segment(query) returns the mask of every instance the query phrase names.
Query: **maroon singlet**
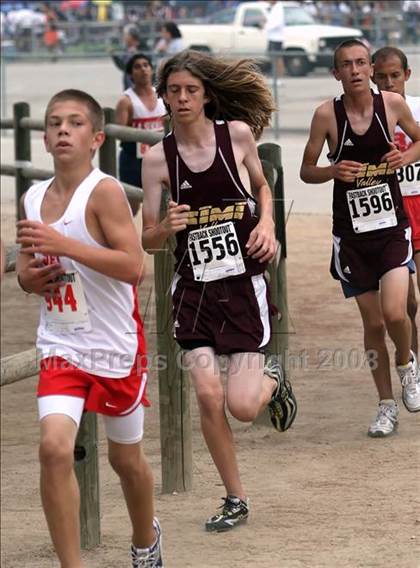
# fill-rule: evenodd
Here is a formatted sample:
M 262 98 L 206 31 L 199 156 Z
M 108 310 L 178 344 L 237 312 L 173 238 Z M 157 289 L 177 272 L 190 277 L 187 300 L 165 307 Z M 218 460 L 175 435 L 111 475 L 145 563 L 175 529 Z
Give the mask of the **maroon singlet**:
M 350 183 L 335 179 L 334 183 L 333 206 L 333 234 L 344 239 L 362 239 L 369 240 L 379 238 L 394 231 L 400 231 L 408 226 L 408 221 L 404 211 L 402 198 L 396 174 L 385 162 L 381 162 L 381 157 L 391 150 L 389 143 L 392 139 L 389 134 L 383 98 L 381 94 L 377 94 L 372 91 L 373 99 L 373 116 L 370 126 L 362 136 L 353 132 L 343 102 L 343 95 L 334 99 L 334 108 L 337 126 L 337 147 L 334 153 L 328 155 L 331 162 L 335 163 L 342 160 L 349 160 L 364 163 L 364 168 L 355 181 Z M 382 204 L 380 197 L 374 197 L 373 202 L 368 194 L 361 207 L 359 203 L 348 203 L 347 192 L 351 190 L 364 189 L 384 183 L 388 184 L 397 222 L 395 226 L 376 229 L 372 231 L 357 233 L 353 227 L 352 218 L 362 218 L 368 216 L 369 212 L 380 208 L 391 206 L 388 198 L 384 199 Z
M 246 245 L 250 234 L 260 220 L 256 212 L 257 202 L 244 187 L 239 176 L 233 152 L 228 125 L 225 121 L 214 121 L 216 145 L 215 157 L 210 167 L 202 172 L 194 172 L 189 169 L 178 152 L 175 135 L 171 132 L 164 138 L 163 145 L 169 172 L 172 199 L 178 204 L 187 204 L 191 207 L 187 229 L 176 233 L 177 246 L 175 252 L 176 261 L 175 270 L 179 275 L 188 280 L 194 279 L 188 251 L 188 236 L 191 231 L 207 227 L 211 227 L 233 221 L 246 270 L 240 275 L 228 278 L 241 278 L 263 273 L 267 265 L 247 256 Z

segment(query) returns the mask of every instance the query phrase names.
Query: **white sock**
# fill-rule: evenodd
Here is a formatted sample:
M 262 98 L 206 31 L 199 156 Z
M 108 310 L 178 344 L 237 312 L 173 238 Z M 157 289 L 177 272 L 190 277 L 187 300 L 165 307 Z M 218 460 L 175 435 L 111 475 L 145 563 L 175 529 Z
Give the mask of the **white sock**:
M 380 404 L 383 404 L 388 406 L 392 406 L 396 405 L 396 403 L 394 399 L 382 399 L 381 401 L 380 399 Z
M 158 542 L 158 538 L 157 537 L 153 544 L 149 547 L 145 548 L 139 548 L 134 545 L 134 544 L 132 545 L 136 552 L 142 553 L 146 553 L 152 551 L 156 546 Z

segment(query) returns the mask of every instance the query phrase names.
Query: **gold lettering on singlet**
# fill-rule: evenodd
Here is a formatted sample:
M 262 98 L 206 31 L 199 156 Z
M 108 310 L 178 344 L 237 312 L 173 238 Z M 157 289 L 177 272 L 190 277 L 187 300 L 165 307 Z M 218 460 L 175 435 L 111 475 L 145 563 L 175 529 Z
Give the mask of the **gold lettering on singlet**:
M 362 168 L 357 175 L 358 178 L 381 176 L 391 175 L 394 173 L 394 169 L 392 169 L 386 161 L 377 165 L 366 163 L 362 164 Z
M 187 224 L 190 225 L 206 225 L 205 224 L 231 220 L 235 218 L 239 220 L 243 218 L 246 202 L 247 201 L 240 201 L 228 206 L 223 209 L 209 205 L 203 206 L 198 209 L 198 211 L 189 211 Z

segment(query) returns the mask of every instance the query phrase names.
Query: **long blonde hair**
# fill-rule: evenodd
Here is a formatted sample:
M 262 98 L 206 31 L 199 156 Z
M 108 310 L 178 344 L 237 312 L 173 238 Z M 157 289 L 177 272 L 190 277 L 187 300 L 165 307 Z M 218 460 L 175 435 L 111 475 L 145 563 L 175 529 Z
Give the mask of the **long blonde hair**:
M 170 74 L 180 71 L 188 71 L 195 77 L 201 80 L 204 86 L 206 95 L 211 100 L 205 106 L 205 115 L 212 120 L 241 120 L 248 124 L 257 140 L 260 137 L 264 128 L 269 125 L 272 112 L 276 110 L 271 92 L 266 83 L 263 76 L 258 70 L 254 62 L 250 59 L 234 60 L 218 58 L 194 50 L 184 50 L 164 62 L 158 70 L 157 94 L 161 97 L 166 93 L 167 81 Z

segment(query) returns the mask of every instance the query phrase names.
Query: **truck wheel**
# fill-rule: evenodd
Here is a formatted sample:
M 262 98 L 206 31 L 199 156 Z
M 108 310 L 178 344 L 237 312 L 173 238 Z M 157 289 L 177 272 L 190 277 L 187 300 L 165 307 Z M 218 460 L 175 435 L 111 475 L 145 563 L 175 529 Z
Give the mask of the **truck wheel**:
M 302 52 L 302 55 L 296 53 L 291 55 L 286 54 L 284 57 L 284 63 L 287 71 L 289 75 L 294 77 L 305 76 L 308 74 L 311 69 L 311 66 L 306 56 Z

